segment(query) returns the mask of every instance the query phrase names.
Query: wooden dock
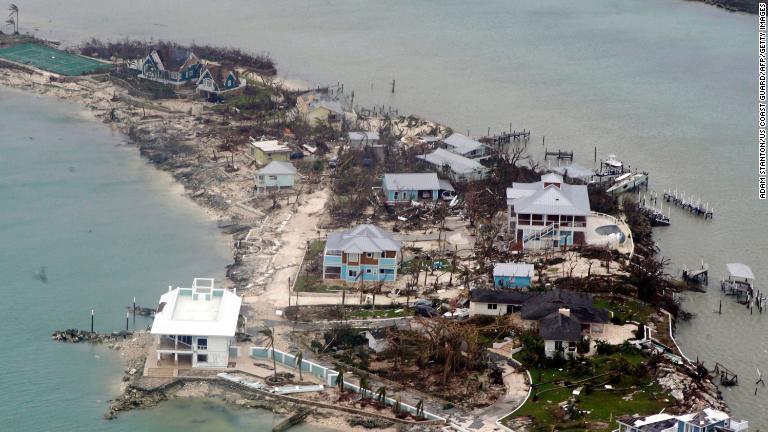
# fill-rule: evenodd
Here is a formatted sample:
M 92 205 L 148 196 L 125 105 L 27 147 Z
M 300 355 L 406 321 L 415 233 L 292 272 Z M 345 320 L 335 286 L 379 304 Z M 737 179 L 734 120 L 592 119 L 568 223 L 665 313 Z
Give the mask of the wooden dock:
M 713 373 L 720 376 L 720 384 L 724 386 L 733 386 L 738 385 L 738 375 L 734 372 L 730 370 L 718 362 L 716 362 L 715 367 Z
M 478 139 L 477 141 L 497 147 L 518 142 L 527 142 L 530 138 L 531 131 L 523 129 L 522 131 L 510 130 L 510 132 L 503 132 L 498 135 L 489 135 Z
M 665 201 L 669 203 L 674 204 L 684 209 L 697 216 L 702 216 L 706 219 L 712 219 L 714 216 L 714 210 L 710 207 L 708 203 L 702 203 L 701 199 L 697 199 L 691 195 L 685 196 L 687 195 L 683 192 L 678 193 L 677 190 L 665 190 L 663 196 Z
M 550 151 L 545 148 L 545 161 L 547 161 L 550 157 L 555 159 L 559 161 L 566 160 L 572 162 L 574 157 L 574 151 L 563 151 L 558 149 L 557 151 Z

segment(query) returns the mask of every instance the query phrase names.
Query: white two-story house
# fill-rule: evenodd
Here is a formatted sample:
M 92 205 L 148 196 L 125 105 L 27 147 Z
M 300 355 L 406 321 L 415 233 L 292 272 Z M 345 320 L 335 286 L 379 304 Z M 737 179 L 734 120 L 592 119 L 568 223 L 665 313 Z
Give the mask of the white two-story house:
M 542 176 L 540 182 L 530 183 L 515 183 L 506 191 L 508 211 L 508 231 L 520 248 L 532 249 L 577 245 L 582 245 L 586 243 L 587 218 L 591 212 L 587 188 L 585 185 L 571 185 L 564 182 L 562 176 L 551 173 Z
M 226 368 L 229 362 L 230 348 L 235 340 L 241 303 L 241 298 L 233 292 L 225 289 L 215 288 L 213 279 L 195 278 L 191 288 L 169 287 L 169 291 L 161 296 L 151 331 L 155 339 L 154 349 L 158 367 L 169 366 L 180 368 Z

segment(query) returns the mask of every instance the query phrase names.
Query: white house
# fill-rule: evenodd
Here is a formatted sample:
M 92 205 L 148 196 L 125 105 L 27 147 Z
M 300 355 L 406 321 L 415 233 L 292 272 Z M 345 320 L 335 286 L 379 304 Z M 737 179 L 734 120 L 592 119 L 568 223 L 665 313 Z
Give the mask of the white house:
M 480 159 L 486 157 L 487 153 L 487 146 L 465 135 L 457 133 L 453 133 L 442 141 L 446 149 L 461 156 L 471 159 Z
M 523 305 L 533 294 L 527 291 L 474 289 L 470 292 L 470 316 L 483 315 L 487 315 L 494 316 L 511 314 L 520 311 Z
M 255 182 L 257 193 L 263 193 L 270 189 L 274 189 L 279 190 L 285 188 L 290 188 L 294 186 L 297 170 L 290 162 L 278 161 L 272 161 L 269 164 L 257 171 Z
M 348 133 L 348 142 L 349 146 L 353 148 L 368 147 L 375 147 L 379 145 L 380 138 L 378 132 L 354 131 Z
M 487 175 L 487 169 L 476 160 L 468 158 L 442 148 L 436 148 L 433 152 L 422 155 L 417 155 L 416 157 L 439 172 L 445 174 L 457 182 L 481 180 Z
M 234 342 L 241 304 L 241 298 L 229 290 L 214 287 L 214 279 L 195 278 L 191 288 L 169 287 L 169 291 L 161 296 L 151 331 L 155 339 L 155 350 L 158 367 L 167 362 L 176 367 L 211 368 L 226 368 L 229 362 L 230 345 Z
M 363 333 L 368 342 L 368 347 L 372 350 L 377 353 L 384 351 L 390 347 L 390 345 L 386 328 L 369 329 Z
M 562 176 L 552 173 L 541 176 L 540 182 L 528 183 L 515 183 L 506 190 L 508 213 L 508 231 L 521 248 L 542 248 L 572 245 L 581 245 L 586 243 L 586 234 L 587 218 L 591 212 L 587 188 L 585 185 L 571 185 L 564 182 Z

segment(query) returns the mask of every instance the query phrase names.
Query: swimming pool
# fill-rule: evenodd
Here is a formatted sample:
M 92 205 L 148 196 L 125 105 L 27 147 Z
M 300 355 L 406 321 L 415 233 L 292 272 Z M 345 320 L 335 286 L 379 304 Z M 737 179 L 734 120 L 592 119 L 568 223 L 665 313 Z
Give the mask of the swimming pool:
M 595 232 L 603 236 L 606 236 L 614 234 L 619 234 L 619 243 L 622 244 L 625 242 L 626 236 L 617 225 L 606 225 L 595 228 Z

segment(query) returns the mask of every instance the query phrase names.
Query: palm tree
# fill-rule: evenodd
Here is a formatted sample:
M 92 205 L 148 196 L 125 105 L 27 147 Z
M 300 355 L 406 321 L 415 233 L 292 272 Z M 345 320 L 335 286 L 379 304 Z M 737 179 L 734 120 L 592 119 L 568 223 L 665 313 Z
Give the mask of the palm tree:
M 19 10 L 18 6 L 14 4 L 10 4 L 9 7 L 10 14 L 9 15 L 9 20 L 7 21 L 6 22 L 14 27 L 14 33 L 17 34 L 19 33 L 18 27 L 19 17 Z M 13 17 L 15 14 L 15 20 Z
M 386 399 L 386 387 L 384 386 L 380 386 L 382 387 L 379 387 L 376 393 L 377 397 L 377 401 L 381 403 L 384 403 Z
M 269 341 L 266 348 L 272 350 L 273 367 L 275 380 L 277 378 L 276 359 L 275 355 L 274 340 L 274 332 L 271 328 L 266 328 L 259 331 L 260 334 L 266 337 Z
M 344 371 L 343 369 L 339 369 L 337 379 L 337 384 L 339 388 L 339 392 L 342 393 L 344 392 Z
M 296 356 L 296 367 L 299 369 L 300 381 L 303 381 L 302 369 L 303 361 L 303 351 L 299 351 Z
M 363 399 L 365 398 L 370 386 L 369 382 L 368 377 L 367 375 L 362 375 L 360 378 L 359 382 L 360 392 Z
M 10 17 L 4 22 L 7 24 L 10 26 L 11 26 L 13 32 L 15 33 L 15 20 L 12 16 L 8 16 Z

